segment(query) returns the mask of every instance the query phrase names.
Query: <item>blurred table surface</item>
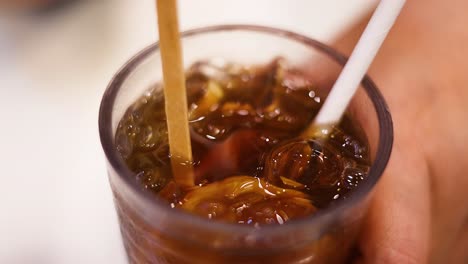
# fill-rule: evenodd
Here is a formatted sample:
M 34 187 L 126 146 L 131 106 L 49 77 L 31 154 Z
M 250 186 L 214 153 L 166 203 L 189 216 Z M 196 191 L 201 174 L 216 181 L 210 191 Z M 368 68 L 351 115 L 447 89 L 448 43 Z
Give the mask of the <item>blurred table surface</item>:
M 127 263 L 121 240 L 106 172 L 105 159 L 98 136 L 97 122 L 100 99 L 111 77 L 126 60 L 139 50 L 156 40 L 154 1 L 108 0 L 77 2 L 46 12 L 19 15 L 3 14 L 0 18 L 0 192 L 0 263 Z M 296 31 L 325 42 L 329 42 L 375 4 L 373 0 L 297 0 L 293 1 L 277 0 L 236 1 L 202 0 L 180 0 L 181 30 L 199 26 L 226 23 L 251 23 L 279 27 Z

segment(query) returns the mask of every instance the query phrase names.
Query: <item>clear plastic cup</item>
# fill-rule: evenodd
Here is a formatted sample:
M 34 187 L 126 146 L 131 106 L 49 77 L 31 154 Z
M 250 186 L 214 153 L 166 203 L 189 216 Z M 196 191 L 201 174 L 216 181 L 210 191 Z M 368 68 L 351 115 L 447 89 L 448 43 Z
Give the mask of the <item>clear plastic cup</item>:
M 212 221 L 171 208 L 137 183 L 135 176 L 128 168 L 116 149 L 114 138 L 118 123 L 128 107 L 150 87 L 162 80 L 162 73 L 159 47 L 157 43 L 143 50 L 123 66 L 113 78 L 103 97 L 99 117 L 100 138 L 107 158 L 108 172 L 123 239 L 130 263 L 339 263 L 346 261 L 354 244 L 374 186 L 381 176 L 390 156 L 393 139 L 393 130 L 391 116 L 384 100 L 374 83 L 366 76 L 348 109 L 349 115 L 362 126 L 369 140 L 371 167 L 367 178 L 349 196 L 306 218 L 290 221 L 283 225 L 264 226 L 260 228 Z M 289 66 L 303 70 L 324 91 L 329 90 L 347 59 L 327 46 L 307 37 L 287 31 L 266 27 L 243 25 L 222 25 L 192 30 L 182 33 L 182 45 L 186 67 L 199 60 L 220 59 L 245 65 L 264 64 L 279 56 L 285 58 Z

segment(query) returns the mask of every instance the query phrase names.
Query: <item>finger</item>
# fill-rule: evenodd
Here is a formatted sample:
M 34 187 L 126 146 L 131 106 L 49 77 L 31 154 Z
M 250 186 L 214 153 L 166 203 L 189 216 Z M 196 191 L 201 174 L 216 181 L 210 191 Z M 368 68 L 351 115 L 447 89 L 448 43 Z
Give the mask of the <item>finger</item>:
M 406 145 L 400 145 L 396 143 L 387 170 L 377 187 L 370 205 L 369 212 L 364 221 L 360 245 L 365 263 L 373 264 L 388 263 L 412 263 L 416 264 L 427 263 L 430 222 L 430 199 L 429 176 L 427 168 L 421 154 L 409 150 L 414 149 Z
M 451 254 L 451 259 L 447 263 L 461 264 L 465 264 L 468 263 L 468 220 L 466 224 L 461 230 L 460 230 L 458 238 L 453 245 L 453 254 Z

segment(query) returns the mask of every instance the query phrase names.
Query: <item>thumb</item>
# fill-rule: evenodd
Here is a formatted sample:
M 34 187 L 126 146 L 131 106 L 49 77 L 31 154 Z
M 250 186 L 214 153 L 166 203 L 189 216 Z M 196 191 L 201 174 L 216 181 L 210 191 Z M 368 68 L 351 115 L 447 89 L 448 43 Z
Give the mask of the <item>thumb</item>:
M 400 145 L 395 145 L 392 156 L 389 162 L 386 173 L 382 177 L 375 191 L 369 210 L 362 227 L 362 234 L 359 241 L 362 254 L 362 259 L 358 263 L 374 264 L 387 263 L 403 263 L 416 264 L 427 263 L 430 231 L 430 194 L 429 173 L 422 154 L 407 147 L 403 151 Z

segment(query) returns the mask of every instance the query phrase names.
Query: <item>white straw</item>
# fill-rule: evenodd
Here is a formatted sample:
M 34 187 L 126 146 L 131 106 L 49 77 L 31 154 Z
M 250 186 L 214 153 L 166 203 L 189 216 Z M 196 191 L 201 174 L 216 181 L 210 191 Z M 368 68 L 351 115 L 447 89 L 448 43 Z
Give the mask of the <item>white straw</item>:
M 394 23 L 404 5 L 405 0 L 381 0 L 381 1 L 371 18 L 366 28 L 342 71 L 334 85 L 322 107 L 314 121 L 313 126 L 318 127 L 326 126 L 338 123 L 346 108 L 351 100 L 380 47 Z

